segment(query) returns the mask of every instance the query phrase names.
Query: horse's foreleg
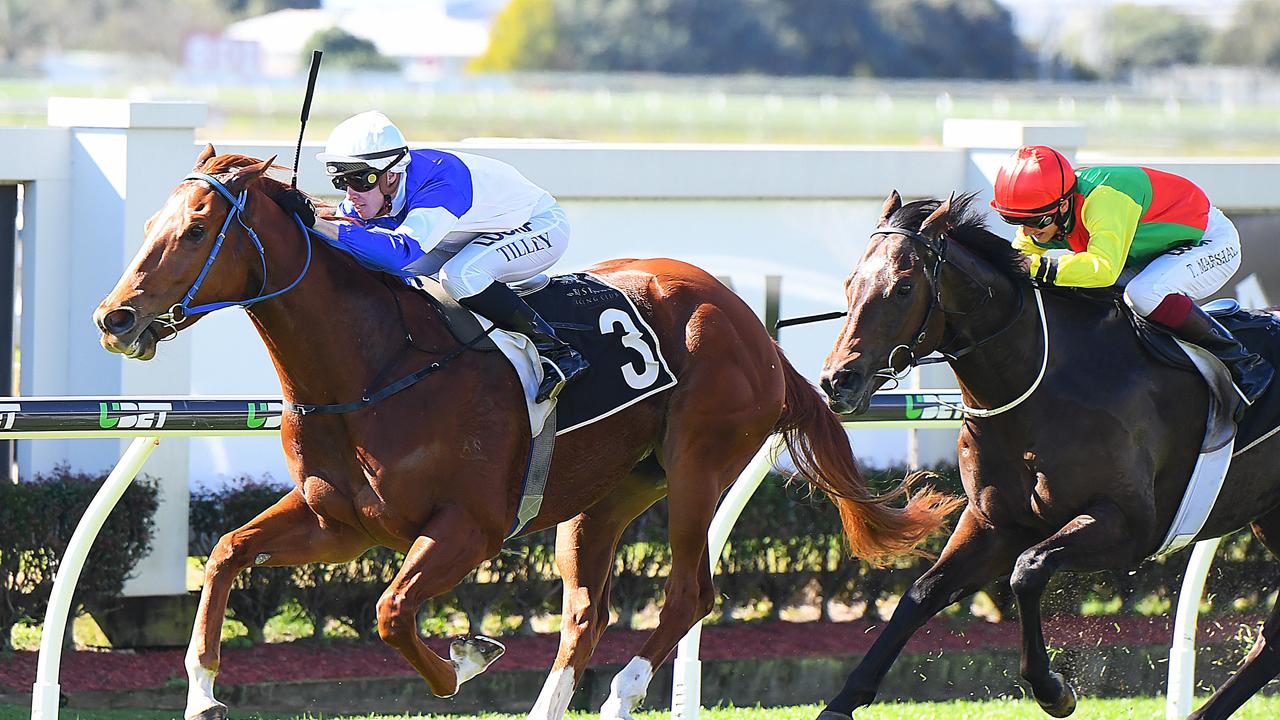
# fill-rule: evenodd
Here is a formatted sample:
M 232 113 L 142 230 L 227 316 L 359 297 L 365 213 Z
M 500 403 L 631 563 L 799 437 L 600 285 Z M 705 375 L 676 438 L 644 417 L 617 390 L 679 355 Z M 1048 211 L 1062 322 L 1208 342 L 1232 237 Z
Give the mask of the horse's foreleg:
M 1225 720 L 1270 681 L 1280 675 L 1280 601 L 1274 603 L 1269 616 L 1254 646 L 1247 656 L 1241 668 L 1222 685 L 1202 707 L 1188 716 L 1188 720 Z M 1269 513 L 1253 523 L 1253 531 L 1275 557 L 1280 557 L 1280 509 Z
M 1018 604 L 1022 635 L 1022 652 L 1021 673 L 1043 710 L 1054 717 L 1068 717 L 1074 710 L 1077 702 L 1074 691 L 1062 675 L 1052 671 L 1041 627 L 1040 603 L 1043 592 L 1053 574 L 1060 569 L 1091 571 L 1124 567 L 1130 556 L 1126 551 L 1134 542 L 1124 513 L 1110 501 L 1103 501 L 1091 507 L 1087 512 L 1076 517 L 1048 539 L 1024 551 L 1015 563 L 1009 582 Z
M 1015 540 L 985 522 L 970 508 L 965 508 L 954 531 L 937 561 L 903 595 L 890 620 L 861 661 L 848 677 L 842 690 L 828 703 L 818 720 L 837 720 L 850 718 L 855 709 L 871 704 L 886 674 L 912 635 L 931 618 L 946 607 L 977 591 L 992 580 L 1006 573 L 1018 551 Z
M 483 561 L 496 553 L 497 547 L 468 514 L 454 506 L 444 506 L 433 515 L 412 545 L 398 574 L 382 595 L 377 604 L 378 631 L 382 640 L 401 653 L 426 681 L 433 694 L 440 697 L 453 696 L 461 684 L 477 675 L 502 654 L 504 647 L 495 641 L 476 635 L 480 628 L 471 628 L 473 637 L 454 641 L 450 647 L 451 660 L 443 659 L 429 648 L 419 634 L 416 619 L 418 609 L 428 600 L 453 588 Z
M 635 485 L 628 484 L 615 489 L 606 499 L 558 527 L 555 558 L 557 569 L 563 581 L 563 604 L 560 646 L 549 676 L 529 716 L 529 720 L 560 720 L 565 714 L 573 692 L 581 678 L 591 655 L 610 621 L 609 587 L 618 541 L 629 522 L 662 496 L 663 491 L 647 480 Z
M 374 544 L 366 534 L 347 526 L 322 523 L 295 489 L 246 525 L 222 537 L 211 553 L 205 571 L 205 580 L 185 661 L 189 682 L 188 696 L 185 714 L 186 719 L 212 720 L 226 718 L 226 706 L 214 699 L 213 686 L 220 662 L 220 640 L 227 602 L 235 577 L 249 566 L 286 566 L 317 562 L 345 562 L 358 556 Z

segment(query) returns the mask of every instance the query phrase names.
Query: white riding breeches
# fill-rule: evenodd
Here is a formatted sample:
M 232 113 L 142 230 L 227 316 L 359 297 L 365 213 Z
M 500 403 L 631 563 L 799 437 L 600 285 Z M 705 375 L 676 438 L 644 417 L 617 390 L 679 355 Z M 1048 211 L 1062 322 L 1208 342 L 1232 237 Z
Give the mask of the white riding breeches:
M 1239 234 L 1232 222 L 1216 207 L 1210 207 L 1207 225 L 1200 245 L 1175 248 L 1155 258 L 1128 283 L 1125 289 L 1126 302 L 1140 315 L 1146 317 L 1170 294 L 1184 294 L 1197 301 L 1210 296 L 1224 286 L 1241 265 L 1241 248 Z
M 521 227 L 507 231 L 479 234 L 442 265 L 439 274 L 440 280 L 446 291 L 455 299 L 470 297 L 479 293 L 494 282 L 509 283 L 527 279 L 547 269 L 561 258 L 566 251 L 570 233 L 570 227 L 562 207 L 558 203 L 533 217 Z

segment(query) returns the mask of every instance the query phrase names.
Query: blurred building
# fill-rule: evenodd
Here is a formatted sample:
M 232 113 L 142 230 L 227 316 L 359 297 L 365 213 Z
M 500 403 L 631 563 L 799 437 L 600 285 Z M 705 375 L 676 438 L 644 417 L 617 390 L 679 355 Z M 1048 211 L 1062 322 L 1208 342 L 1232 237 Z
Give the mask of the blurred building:
M 373 43 L 381 55 L 397 62 L 405 75 L 411 79 L 428 79 L 457 72 L 472 58 L 484 52 L 488 45 L 489 35 L 487 23 L 480 19 L 457 19 L 449 15 L 444 0 L 325 0 L 319 9 L 287 9 L 247 19 L 230 25 L 224 35 L 232 41 L 256 43 L 258 50 L 259 71 L 265 76 L 290 76 L 300 71 L 308 41 L 315 33 L 335 27 Z

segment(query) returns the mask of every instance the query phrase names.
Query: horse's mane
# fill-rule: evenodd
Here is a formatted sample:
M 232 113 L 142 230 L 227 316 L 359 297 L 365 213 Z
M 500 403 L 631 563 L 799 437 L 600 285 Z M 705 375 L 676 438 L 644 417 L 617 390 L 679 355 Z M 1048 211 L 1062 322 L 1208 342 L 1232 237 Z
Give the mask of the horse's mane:
M 204 162 L 196 171 L 215 176 L 229 173 L 233 175 L 241 169 L 260 163 L 261 159 L 237 153 L 227 153 L 213 156 Z M 291 188 L 289 184 L 263 173 L 249 183 L 248 187 L 255 188 L 274 200 Z M 269 169 L 274 170 L 288 171 L 289 168 L 273 163 Z M 312 197 L 314 203 L 319 207 L 319 203 Z
M 1023 254 L 1012 246 L 1009 241 L 991 232 L 982 213 L 973 207 L 977 193 L 966 193 L 952 198 L 950 202 L 950 228 L 946 234 L 953 241 L 981 257 L 999 272 L 1020 283 L 1030 283 L 1029 275 L 1021 268 Z M 926 199 L 906 203 L 888 218 L 888 225 L 916 231 L 944 202 L 938 199 Z

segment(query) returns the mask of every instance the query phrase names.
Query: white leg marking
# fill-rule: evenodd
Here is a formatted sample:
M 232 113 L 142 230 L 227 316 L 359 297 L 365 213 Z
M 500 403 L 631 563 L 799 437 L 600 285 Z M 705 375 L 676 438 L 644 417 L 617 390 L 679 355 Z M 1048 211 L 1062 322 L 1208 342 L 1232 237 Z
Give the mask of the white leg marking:
M 648 660 L 640 657 L 634 657 L 612 681 L 610 693 L 601 710 L 601 720 L 630 720 L 632 717 L 630 713 L 644 698 L 653 675 L 653 667 Z
M 567 667 L 550 673 L 533 708 L 528 716 L 527 720 L 562 720 L 568 708 L 574 689 L 574 671 L 572 667 Z
M 213 688 L 216 672 L 200 666 L 194 640 L 189 648 L 184 660 L 189 680 L 186 708 L 184 713 L 184 717 L 193 717 L 206 710 L 223 705 L 214 698 Z

